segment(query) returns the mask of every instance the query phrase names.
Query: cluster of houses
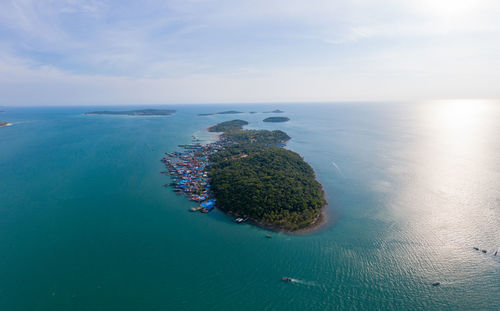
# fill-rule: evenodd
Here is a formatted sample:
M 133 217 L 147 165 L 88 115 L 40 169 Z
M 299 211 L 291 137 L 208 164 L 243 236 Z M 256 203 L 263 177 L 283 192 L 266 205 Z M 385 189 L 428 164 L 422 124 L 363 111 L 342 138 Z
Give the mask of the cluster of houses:
M 206 213 L 214 209 L 215 205 L 215 199 L 211 190 L 206 169 L 209 164 L 209 156 L 223 149 L 223 141 L 220 140 L 216 142 L 204 145 L 197 143 L 178 146 L 184 148 L 183 152 L 166 153 L 167 156 L 161 160 L 168 167 L 168 172 L 171 176 L 173 181 L 170 185 L 176 193 L 181 194 L 183 193 L 188 196 L 189 200 L 198 202 L 201 206 L 192 208 L 191 211 L 199 211 Z

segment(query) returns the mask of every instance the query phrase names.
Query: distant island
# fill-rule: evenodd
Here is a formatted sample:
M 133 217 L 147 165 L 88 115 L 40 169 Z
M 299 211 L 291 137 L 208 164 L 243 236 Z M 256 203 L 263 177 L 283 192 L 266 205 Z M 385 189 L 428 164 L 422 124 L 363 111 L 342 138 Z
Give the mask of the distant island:
M 247 121 L 236 119 L 238 120 L 235 120 L 223 122 L 208 128 L 209 133 L 210 132 L 227 132 L 242 129 L 243 126 L 248 124 L 248 122 Z
M 144 109 L 140 110 L 118 111 L 96 111 L 84 113 L 87 115 L 119 115 L 140 116 L 165 116 L 170 115 L 176 112 L 176 110 L 153 109 L 152 109 Z
M 265 119 L 264 118 L 263 122 L 274 122 L 272 123 L 286 122 L 290 120 L 288 117 L 269 117 Z
M 231 111 L 227 111 L 212 113 L 201 113 L 197 115 L 200 116 L 206 116 L 217 115 L 234 114 L 239 114 L 244 113 L 239 111 L 229 110 Z
M 322 187 L 320 183 L 316 181 L 313 169 L 295 152 L 280 147 L 291 138 L 283 131 L 251 130 L 231 129 L 223 134 L 221 138 L 224 142 L 224 149 L 210 156 L 210 164 L 207 169 L 210 182 L 218 207 L 222 210 L 237 217 L 246 218 L 258 225 L 267 228 L 280 231 L 293 231 L 310 229 L 321 223 L 323 219 L 322 209 L 326 204 Z
M 284 111 L 277 109 L 275 110 L 271 111 L 267 111 L 263 113 L 284 113 Z

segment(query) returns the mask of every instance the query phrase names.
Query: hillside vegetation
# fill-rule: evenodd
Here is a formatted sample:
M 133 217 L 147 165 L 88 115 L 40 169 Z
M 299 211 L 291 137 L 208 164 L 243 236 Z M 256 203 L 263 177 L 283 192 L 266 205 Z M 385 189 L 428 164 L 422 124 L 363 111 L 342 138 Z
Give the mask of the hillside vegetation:
M 209 132 L 228 132 L 236 130 L 242 129 L 243 125 L 247 125 L 248 123 L 247 121 L 241 120 L 233 120 L 231 121 L 226 121 L 210 127 L 208 129 Z
M 277 147 L 291 138 L 287 134 L 281 131 L 251 130 L 236 130 L 224 134 L 227 144 L 224 150 L 211 156 L 209 170 L 210 182 L 216 198 L 218 206 L 223 210 L 239 216 L 246 216 L 263 226 L 275 229 L 291 231 L 307 227 L 318 220 L 321 208 L 326 204 L 321 184 L 316 181 L 313 169 L 295 152 Z

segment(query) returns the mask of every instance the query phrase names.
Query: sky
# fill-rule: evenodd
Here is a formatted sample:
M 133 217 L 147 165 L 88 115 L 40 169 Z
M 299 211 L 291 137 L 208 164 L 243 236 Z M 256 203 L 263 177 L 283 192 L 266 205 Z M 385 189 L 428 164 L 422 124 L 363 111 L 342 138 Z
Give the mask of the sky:
M 132 105 L 194 103 L 364 101 L 407 101 L 461 98 L 500 98 L 500 1 L 496 0 L 257 0 L 179 0 L 167 1 L 87 0 L 0 0 L 0 106 L 68 105 Z

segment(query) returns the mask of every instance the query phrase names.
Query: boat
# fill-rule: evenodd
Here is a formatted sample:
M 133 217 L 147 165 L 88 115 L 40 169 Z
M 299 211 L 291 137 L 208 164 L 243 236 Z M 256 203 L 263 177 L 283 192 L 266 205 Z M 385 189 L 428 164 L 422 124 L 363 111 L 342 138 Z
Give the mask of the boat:
M 191 212 L 196 212 L 202 210 L 202 207 L 193 207 L 188 210 Z
M 282 281 L 287 282 L 293 282 L 293 279 L 289 277 L 282 277 Z
M 484 250 L 483 248 L 482 253 L 487 253 L 487 250 Z
M 268 234 L 264 237 L 268 238 L 272 238 L 272 236 Z
M 474 250 L 478 251 L 480 249 L 477 247 L 473 247 Z
M 246 219 L 239 217 L 235 219 L 236 224 L 237 223 L 241 223 L 245 221 L 246 221 Z
M 203 213 L 207 213 L 214 209 L 215 205 L 214 204 L 214 200 L 211 200 L 201 203 L 201 208 L 202 206 L 201 212 Z
M 439 286 L 440 284 L 440 282 L 436 282 L 438 281 L 434 282 L 433 281 L 432 286 Z

